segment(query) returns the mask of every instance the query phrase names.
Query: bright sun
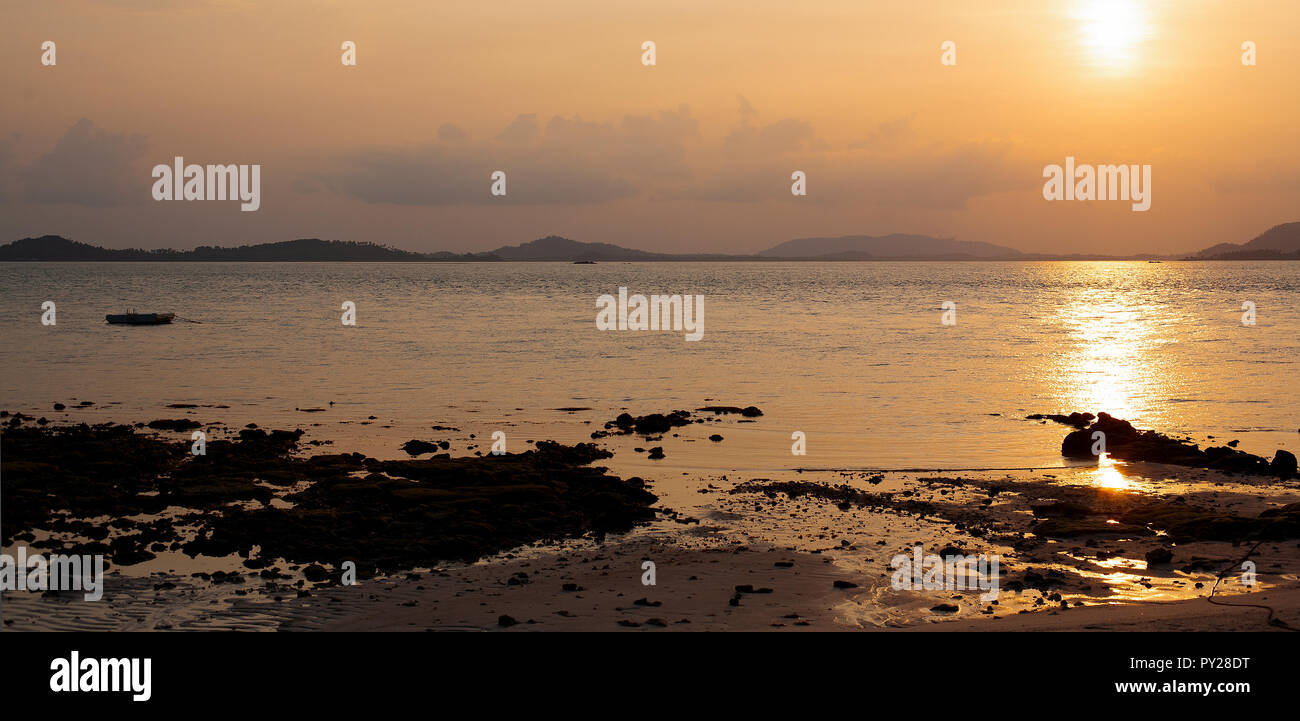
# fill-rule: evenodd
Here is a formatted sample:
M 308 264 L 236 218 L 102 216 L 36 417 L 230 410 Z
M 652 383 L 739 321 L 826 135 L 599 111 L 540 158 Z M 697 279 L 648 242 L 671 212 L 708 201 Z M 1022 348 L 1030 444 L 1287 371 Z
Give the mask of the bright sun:
M 1127 66 L 1133 63 L 1138 45 L 1147 34 L 1145 13 L 1139 0 L 1076 0 L 1075 10 L 1072 14 L 1079 24 L 1082 41 L 1089 51 L 1093 64 L 1115 68 Z

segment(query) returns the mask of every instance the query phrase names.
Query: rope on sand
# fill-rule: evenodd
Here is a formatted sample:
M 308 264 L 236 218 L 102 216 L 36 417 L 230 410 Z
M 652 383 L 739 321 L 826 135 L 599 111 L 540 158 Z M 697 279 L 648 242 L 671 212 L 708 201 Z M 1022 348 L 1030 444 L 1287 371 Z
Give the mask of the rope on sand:
M 1300 630 L 1275 617 L 1276 610 L 1269 605 L 1247 603 L 1241 604 L 1216 601 L 1214 597 L 1217 587 L 1229 570 L 1238 567 L 1250 557 L 1264 541 L 1261 539 L 1242 557 L 1223 569 L 1217 574 L 1215 583 L 1207 599 L 1211 604 L 1232 607 L 1250 607 L 1263 609 L 1268 611 L 1267 624 L 1291 631 L 1300 631 Z

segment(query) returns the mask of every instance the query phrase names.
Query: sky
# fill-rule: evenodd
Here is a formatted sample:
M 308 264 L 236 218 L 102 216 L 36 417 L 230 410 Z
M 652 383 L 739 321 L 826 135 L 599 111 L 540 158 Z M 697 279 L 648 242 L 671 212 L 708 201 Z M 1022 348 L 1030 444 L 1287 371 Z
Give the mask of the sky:
M 376 242 L 412 250 L 482 251 L 552 235 L 662 252 L 750 253 L 797 237 L 905 233 L 983 241 L 1043 253 L 1177 253 L 1250 238 L 1279 223 L 1300 220 L 1300 43 L 1300 4 L 1293 0 L 943 0 L 908 2 L 861 0 L 658 0 L 652 3 L 599 0 L 53 0 L 3 3 L 0 13 L 0 242 L 52 233 L 106 247 L 177 248 L 269 242 L 308 237 Z M 151 169 L 178 156 L 188 163 L 261 165 L 261 207 L 245 213 L 236 201 L 155 201 Z M 1120 201 L 1047 201 L 1043 169 L 1068 157 L 1080 164 L 1151 165 L 1151 207 L 1143 213 Z M 342 42 L 355 42 L 356 66 L 342 64 Z M 506 195 L 491 194 L 493 172 L 506 173 Z M 806 175 L 806 195 L 791 194 L 795 170 Z M 45 41 L 55 42 L 55 65 L 42 64 Z M 1255 65 L 1243 64 L 1243 42 L 1255 43 Z M 655 42 L 655 65 L 643 64 L 644 42 Z

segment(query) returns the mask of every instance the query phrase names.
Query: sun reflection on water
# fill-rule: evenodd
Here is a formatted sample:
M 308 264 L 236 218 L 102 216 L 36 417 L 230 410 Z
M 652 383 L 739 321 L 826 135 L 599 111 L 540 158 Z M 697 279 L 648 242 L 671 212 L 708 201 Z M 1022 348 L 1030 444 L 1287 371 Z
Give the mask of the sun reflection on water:
M 1061 408 L 1071 411 L 1106 412 L 1116 417 L 1131 420 L 1142 417 L 1149 407 L 1149 400 L 1167 394 L 1178 381 L 1166 372 L 1168 365 L 1160 353 L 1169 341 L 1169 334 L 1178 320 L 1165 305 L 1134 290 L 1134 279 L 1151 272 L 1144 263 L 1093 263 L 1091 267 L 1078 269 L 1079 288 L 1070 301 L 1062 305 L 1055 318 L 1065 335 L 1064 352 L 1052 366 L 1059 389 Z
M 1093 485 L 1102 488 L 1117 490 L 1131 490 L 1134 486 L 1133 482 L 1128 479 L 1121 473 L 1112 460 L 1108 458 L 1107 454 L 1103 453 L 1099 459 L 1099 465 L 1093 473 Z

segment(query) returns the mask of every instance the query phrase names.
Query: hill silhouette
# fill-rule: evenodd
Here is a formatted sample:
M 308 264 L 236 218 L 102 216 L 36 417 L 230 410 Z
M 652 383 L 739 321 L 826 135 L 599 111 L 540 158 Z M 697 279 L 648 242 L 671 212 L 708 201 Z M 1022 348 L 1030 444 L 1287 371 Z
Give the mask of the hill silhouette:
M 190 251 L 127 249 L 107 249 L 57 236 L 48 235 L 35 238 L 24 238 L 0 247 L 0 261 L 152 261 L 301 262 L 417 262 L 470 260 L 477 261 L 500 260 L 487 254 L 457 254 L 446 252 L 423 254 L 362 242 L 313 239 L 301 239 L 271 243 L 230 247 L 200 246 Z
M 1243 244 L 1223 243 L 1205 249 L 1189 257 L 1192 260 L 1293 260 L 1300 259 L 1300 222 L 1291 222 L 1277 225 Z
M 789 240 L 753 255 L 655 253 L 601 242 L 582 242 L 554 235 L 484 253 L 414 252 L 366 242 L 326 240 L 312 238 L 232 247 L 202 246 L 186 251 L 167 249 L 108 249 L 54 235 L 25 238 L 0 246 L 0 261 L 156 261 L 297 262 L 560 262 L 807 261 L 859 261 L 1124 260 L 1173 259 L 1181 257 L 1138 254 L 1128 256 L 1028 253 L 989 243 L 938 238 L 923 235 L 895 234 L 880 236 L 811 237 Z M 1223 243 L 1182 258 L 1189 260 L 1300 260 L 1300 221 L 1278 225 L 1243 244 Z

